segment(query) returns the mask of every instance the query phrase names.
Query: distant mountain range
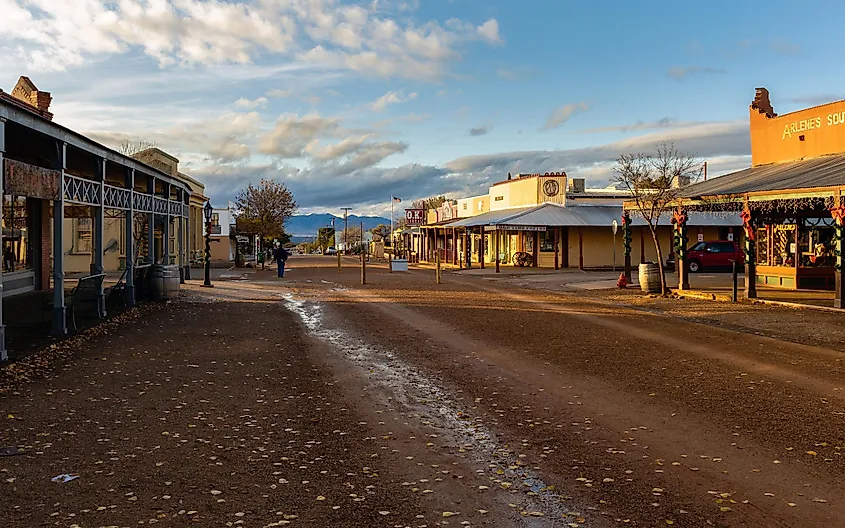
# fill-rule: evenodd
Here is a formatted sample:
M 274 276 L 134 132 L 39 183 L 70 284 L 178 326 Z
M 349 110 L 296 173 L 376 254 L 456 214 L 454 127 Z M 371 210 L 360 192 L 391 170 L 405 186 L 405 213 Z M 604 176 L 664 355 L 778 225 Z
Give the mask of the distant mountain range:
M 305 215 L 295 215 L 289 218 L 285 224 L 285 231 L 296 239 L 300 239 L 304 237 L 310 238 L 315 237 L 319 228 L 332 226 L 332 219 L 336 229 L 343 229 L 344 218 L 327 213 L 313 213 Z M 390 219 L 376 216 L 365 216 L 349 215 L 347 219 L 349 226 L 359 226 L 363 222 L 365 230 L 369 230 L 381 224 L 390 225 Z

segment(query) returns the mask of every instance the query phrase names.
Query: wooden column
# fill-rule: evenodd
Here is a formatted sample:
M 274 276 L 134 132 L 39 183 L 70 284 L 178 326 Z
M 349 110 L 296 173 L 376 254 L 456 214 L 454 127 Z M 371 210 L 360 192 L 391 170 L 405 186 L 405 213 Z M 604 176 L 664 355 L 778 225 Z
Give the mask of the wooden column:
M 559 261 L 560 239 L 560 232 L 561 228 L 556 226 L 554 233 L 554 269 L 559 271 Z
M 539 267 L 539 232 L 534 231 L 533 236 L 533 256 L 532 254 L 533 262 L 533 267 Z
M 457 265 L 459 261 L 458 256 L 458 242 L 457 229 L 453 227 L 452 229 L 453 239 L 453 265 Z
M 127 186 L 130 190 L 129 208 L 126 212 L 125 233 L 126 275 L 124 295 L 127 306 L 131 307 L 135 305 L 135 287 L 134 283 L 135 261 L 135 249 L 138 243 L 134 238 L 134 220 L 135 216 L 134 205 L 134 187 L 135 169 L 126 169 L 126 178 Z
M 499 248 L 499 231 L 497 230 L 492 232 L 494 239 L 494 246 L 495 256 L 494 254 L 495 262 L 495 272 L 498 273 L 500 272 Z
M 469 230 L 465 228 L 464 235 L 464 250 L 466 266 L 467 270 L 472 268 L 471 259 L 471 236 Z
M 632 234 L 631 223 L 631 219 L 629 214 L 626 211 L 623 216 L 623 237 L 624 259 L 624 274 L 629 284 L 631 280 L 631 238 Z
M 4 158 L 6 149 L 5 142 L 5 118 L 0 118 L 0 219 L 3 215 L 3 197 L 5 194 L 5 165 Z M 5 330 L 5 326 L 3 316 L 3 299 L 4 295 L 3 288 L 2 266 L 0 266 L 0 361 L 4 362 L 8 360 L 8 355 L 6 347 Z M 10 227 L 14 235 L 14 222 Z M 0 236 L 1 241 L 3 236 Z
M 687 265 L 686 253 L 688 244 L 687 241 L 687 227 L 686 216 L 683 214 L 683 222 L 678 224 L 678 232 L 676 235 L 678 238 L 678 244 L 680 248 L 680 253 L 677 253 L 675 261 L 678 268 L 679 288 L 681 290 L 690 290 L 689 275 Z
M 843 266 L 845 266 L 845 225 L 843 225 L 845 218 L 840 217 L 835 223 L 835 231 L 837 238 L 835 241 L 835 248 L 836 253 L 835 262 L 836 266 L 835 277 L 835 290 L 834 307 L 841 309 L 845 308 L 845 284 L 843 284 Z M 838 203 L 840 207 L 843 205 L 841 197 L 838 197 Z
M 745 244 L 746 255 L 745 266 L 745 295 L 746 299 L 752 299 L 757 297 L 756 282 L 756 252 L 755 243 L 746 231 Z M 753 215 L 749 219 L 749 225 L 753 226 L 753 220 Z M 753 236 L 753 227 L 752 226 L 751 232 Z
M 569 227 L 561 227 L 561 238 L 560 242 L 561 248 L 561 268 L 567 268 L 570 266 L 569 255 Z
M 579 270 L 584 270 L 583 249 L 583 238 L 582 229 L 580 226 L 578 229 L 579 257 Z
M 63 226 L 65 214 L 63 196 L 53 202 L 53 281 L 54 295 L 52 315 L 52 335 L 67 335 L 64 281 L 64 267 Z M 61 171 L 60 177 L 62 186 L 67 166 L 67 144 L 63 142 L 59 144 L 59 157 L 58 166 Z
M 479 229 L 480 238 L 479 243 L 479 261 L 481 269 L 485 269 L 486 265 L 485 260 L 485 231 L 483 226 L 480 226 Z
M 103 260 L 104 252 L 104 214 L 105 210 L 104 193 L 106 163 L 105 159 L 97 158 L 97 164 L 96 171 L 98 182 L 99 207 L 93 208 L 94 216 L 94 251 L 93 274 L 104 274 L 104 264 Z M 106 318 L 105 301 L 105 294 L 103 286 L 103 278 L 98 279 L 97 304 L 97 312 L 99 318 Z

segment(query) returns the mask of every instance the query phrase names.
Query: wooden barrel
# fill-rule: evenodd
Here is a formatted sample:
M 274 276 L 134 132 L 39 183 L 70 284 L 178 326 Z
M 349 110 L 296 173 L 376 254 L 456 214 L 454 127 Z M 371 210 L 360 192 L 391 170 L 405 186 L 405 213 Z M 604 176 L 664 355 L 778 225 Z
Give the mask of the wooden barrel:
M 639 283 L 642 291 L 649 293 L 659 293 L 661 289 L 659 270 L 658 264 L 654 263 L 643 263 L 639 265 Z
M 177 300 L 179 289 L 179 271 L 177 266 L 173 265 L 157 265 L 153 267 L 151 274 L 151 282 L 153 299 L 157 301 L 162 301 Z

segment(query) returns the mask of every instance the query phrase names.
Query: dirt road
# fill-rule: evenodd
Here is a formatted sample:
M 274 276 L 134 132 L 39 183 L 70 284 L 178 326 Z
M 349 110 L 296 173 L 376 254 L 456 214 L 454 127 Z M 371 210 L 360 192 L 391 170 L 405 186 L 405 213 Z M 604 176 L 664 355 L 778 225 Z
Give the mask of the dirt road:
M 845 378 L 842 341 L 823 337 L 841 331 L 839 315 L 821 314 L 792 333 L 798 343 L 784 340 L 783 325 L 795 323 L 794 311 L 766 309 L 732 316 L 695 304 L 628 306 L 615 297 L 523 290 L 508 284 L 447 274 L 439 287 L 428 270 L 389 275 L 383 267 L 370 266 L 367 286 L 361 286 L 357 269 L 336 272 L 334 259 L 294 257 L 285 281 L 268 272 L 252 274 L 247 281 L 218 282 L 213 292 L 191 286 L 187 301 L 94 340 L 45 378 L 22 384 L 0 401 L 0 444 L 24 447 L 22 456 L 0 458 L 0 518 L 12 526 L 129 526 L 141 524 L 220 526 L 598 526 L 845 526 L 845 463 Z M 69 471 L 79 479 L 59 485 L 49 478 Z

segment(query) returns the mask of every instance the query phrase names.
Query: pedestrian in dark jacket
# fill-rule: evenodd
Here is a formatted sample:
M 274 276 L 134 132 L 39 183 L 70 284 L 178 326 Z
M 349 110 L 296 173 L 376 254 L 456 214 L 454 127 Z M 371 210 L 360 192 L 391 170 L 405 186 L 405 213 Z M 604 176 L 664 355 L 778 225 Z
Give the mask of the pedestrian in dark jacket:
M 278 245 L 273 252 L 273 257 L 277 264 L 278 270 L 278 277 L 283 279 L 285 268 L 285 263 L 288 257 L 289 257 L 289 253 L 285 249 Z

